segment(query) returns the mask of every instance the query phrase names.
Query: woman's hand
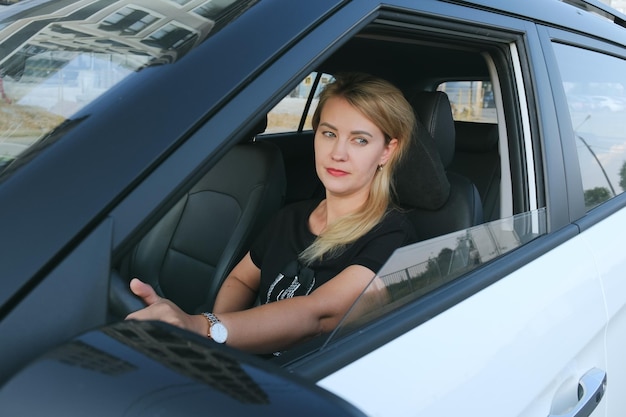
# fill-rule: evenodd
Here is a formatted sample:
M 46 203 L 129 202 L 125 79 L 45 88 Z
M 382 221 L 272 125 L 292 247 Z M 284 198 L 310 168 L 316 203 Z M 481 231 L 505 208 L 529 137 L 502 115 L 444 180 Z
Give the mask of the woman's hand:
M 172 302 L 159 296 L 152 287 L 136 278 L 133 278 L 130 283 L 130 288 L 133 293 L 139 297 L 146 303 L 147 307 L 132 313 L 125 318 L 128 320 L 156 320 L 165 322 L 200 334 L 206 336 L 208 327 L 208 322 L 200 315 L 188 315 Z

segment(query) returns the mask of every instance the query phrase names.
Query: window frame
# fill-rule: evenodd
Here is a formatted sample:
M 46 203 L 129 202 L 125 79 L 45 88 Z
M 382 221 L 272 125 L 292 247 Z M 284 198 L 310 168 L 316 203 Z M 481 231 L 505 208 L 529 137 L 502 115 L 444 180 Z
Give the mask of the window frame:
M 494 42 L 493 37 L 498 34 L 499 45 L 506 51 L 511 41 L 523 47 L 524 38 L 514 30 L 499 30 L 494 34 L 493 28 L 484 29 L 489 35 L 489 41 L 475 34 L 476 27 L 466 23 L 455 23 L 412 15 L 380 12 L 361 20 L 349 33 L 333 34 L 323 24 L 264 70 L 184 142 L 177 151 L 160 164 L 146 180 L 114 209 L 112 215 L 118 219 L 125 218 L 122 222 L 116 222 L 124 232 L 117 231 L 113 243 L 117 254 L 137 239 L 137 235 L 146 229 L 176 201 L 226 150 L 223 145 L 232 145 L 238 140 L 237 129 L 248 122 L 241 119 L 241 114 L 255 114 L 268 111 L 276 101 L 266 101 L 268 97 L 285 96 L 296 85 L 294 80 L 301 79 L 313 69 L 314 62 L 303 65 L 301 60 L 288 60 L 302 53 L 301 48 L 309 49 L 313 44 L 325 44 L 317 40 L 337 36 L 333 48 L 325 48 L 325 54 L 316 56 L 320 62 L 344 42 L 378 17 L 386 25 L 390 16 L 404 29 L 409 25 L 421 33 L 426 23 L 433 32 L 446 29 L 446 33 L 453 31 L 458 36 L 474 33 L 476 42 Z M 474 271 L 396 311 L 390 316 L 367 327 L 367 338 L 354 341 L 348 338 L 332 346 L 329 351 L 298 356 L 294 362 L 282 363 L 289 369 L 317 378 L 334 370 L 414 327 L 457 304 L 484 288 L 502 279 L 525 263 L 572 236 L 570 229 L 553 240 L 534 242 L 515 250 L 515 257 L 504 256 Z M 506 123 L 501 124 L 508 137 L 520 136 L 519 103 L 515 92 L 522 91 L 515 84 L 515 77 L 499 76 L 505 92 L 502 99 Z M 208 133 L 228 137 L 221 143 L 208 144 L 201 138 Z M 523 176 L 525 157 L 521 157 L 517 174 Z M 152 204 L 153 209 L 148 219 L 137 211 L 139 206 L 144 214 Z M 211 155 L 200 162 L 196 153 L 199 147 L 205 150 L 199 155 Z M 510 63 L 506 59 L 495 68 L 510 68 Z M 342 19 L 342 12 L 332 17 L 335 25 Z M 155 186 L 163 190 L 158 198 L 152 192 Z M 285 71 L 291 71 L 292 77 L 286 82 L 284 78 Z M 181 161 L 196 161 L 182 169 Z M 520 58 L 520 67 L 529 66 L 524 58 Z M 130 228 L 130 224 L 140 224 L 140 229 Z M 520 155 L 527 155 L 520 143 Z M 213 146 L 213 151 L 206 151 L 208 145 Z M 341 347 L 342 353 L 337 355 L 337 347 Z M 534 145 L 531 154 L 535 155 L 537 151 Z M 163 200 L 166 190 L 170 190 L 168 196 Z M 524 26 L 518 22 L 520 32 Z M 407 311 L 414 312 L 409 315 L 403 315 Z M 334 26 L 337 32 L 342 26 Z M 506 28 L 510 22 L 501 25 Z M 198 171 L 200 164 L 205 167 Z
M 580 48 L 626 60 L 626 49 L 619 46 L 580 34 L 550 27 L 539 27 L 546 61 L 551 70 L 550 75 L 553 88 L 553 95 L 559 122 L 559 127 L 565 160 L 565 165 L 570 215 L 570 221 L 575 222 L 581 226 L 582 231 L 608 216 L 626 204 L 626 200 L 622 193 L 588 212 L 585 207 L 583 186 L 577 148 L 577 141 L 572 124 L 568 106 L 569 106 L 561 78 L 557 60 L 553 47 L 554 43 Z M 618 200 L 614 203 L 607 204 L 613 200 Z
M 313 342 L 278 360 L 280 364 L 288 369 L 315 379 L 321 378 L 346 364 L 386 343 L 468 298 L 477 292 L 495 283 L 547 251 L 574 236 L 576 232 L 575 228 L 565 228 L 554 234 L 550 234 L 553 221 L 548 220 L 546 226 L 547 234 L 470 272 L 394 311 L 385 317 L 366 325 L 353 334 L 332 343 L 319 353 L 314 351 L 319 343 Z M 521 197 L 524 201 L 516 203 L 515 214 L 545 207 L 548 218 L 553 214 L 543 195 L 544 167 L 544 153 L 538 142 L 538 131 L 537 114 L 533 110 L 533 104 L 537 99 L 534 89 L 526 90 L 523 85 L 533 85 L 529 69 L 533 67 L 527 60 L 527 39 L 518 32 L 512 30 L 491 32 L 492 39 L 498 36 L 501 52 L 491 67 L 499 84 L 498 104 L 500 133 L 506 142 L 516 137 L 520 140 L 516 149 L 511 149 L 510 161 L 519 161 L 507 168 L 514 169 L 513 180 L 523 177 L 530 181 L 523 189 Z M 445 27 L 448 34 L 452 28 L 459 34 L 469 35 L 471 26 L 461 23 L 450 24 L 444 21 L 394 15 L 393 20 L 405 30 L 414 23 L 418 31 L 425 26 L 425 19 L 432 25 L 428 29 L 436 32 Z M 513 26 L 528 29 L 526 22 L 516 22 Z M 510 72 L 504 75 L 497 72 L 507 68 Z M 556 153 L 552 157 L 561 158 L 561 153 Z M 532 175 L 528 176 L 528 170 L 533 170 Z M 508 57 L 506 62 L 502 62 L 504 56 Z M 388 17 L 384 13 L 380 19 Z M 476 42 L 482 38 L 475 36 Z M 519 192 L 515 196 L 521 198 Z

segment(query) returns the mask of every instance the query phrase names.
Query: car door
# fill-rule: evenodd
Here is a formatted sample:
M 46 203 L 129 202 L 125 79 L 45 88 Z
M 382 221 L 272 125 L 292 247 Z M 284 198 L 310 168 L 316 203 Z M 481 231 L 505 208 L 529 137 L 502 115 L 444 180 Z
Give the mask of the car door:
M 580 180 L 578 187 L 572 189 L 580 198 L 583 214 L 577 222 L 590 254 L 589 261 L 595 263 L 602 282 L 608 316 L 607 339 L 607 369 L 611 393 L 622 391 L 626 386 L 626 363 L 622 354 L 626 345 L 624 330 L 626 299 L 624 273 L 626 262 L 619 243 L 624 222 L 626 199 L 624 192 L 626 185 L 626 93 L 626 49 L 623 44 L 605 42 L 552 28 L 545 30 L 545 40 L 549 39 L 549 50 L 554 54 L 547 54 L 555 68 L 555 82 L 562 85 L 562 90 L 555 89 L 557 99 L 564 103 L 562 118 L 570 123 L 564 125 L 569 127 L 570 147 L 575 150 L 576 156 L 570 160 L 571 170 L 579 172 Z M 609 397 L 607 415 L 621 415 L 626 405 L 623 396 L 613 395 Z M 610 39 L 624 39 L 624 29 L 616 24 L 608 26 L 616 33 Z
M 372 415 L 417 416 L 481 415 L 486 416 L 517 416 L 562 415 L 579 405 L 579 384 L 583 385 L 587 395 L 593 392 L 592 401 L 602 388 L 602 377 L 607 367 L 604 349 L 604 330 L 606 321 L 601 290 L 595 266 L 592 262 L 571 262 L 590 257 L 586 242 L 579 238 L 569 238 L 574 231 L 568 230 L 553 236 L 542 238 L 497 260 L 481 271 L 471 274 L 448 289 L 402 310 L 404 316 L 410 315 L 423 323 L 363 357 L 320 381 L 320 385 L 342 396 Z M 457 302 L 464 292 L 471 292 L 493 278 L 498 269 L 516 269 L 472 296 Z M 549 240 L 562 242 L 542 256 L 526 264 L 521 260 L 536 250 L 545 251 Z M 388 318 L 380 327 L 367 328 L 372 332 L 389 332 L 394 325 L 394 318 Z M 606 402 L 601 402 L 593 415 L 603 415 Z M 448 304 L 448 308 L 437 315 L 436 310 L 442 304 Z M 412 250 L 419 251 L 423 248 L 419 245 Z
M 572 187 L 580 187 L 577 176 L 568 171 L 560 139 L 563 135 L 558 123 L 550 76 L 546 68 L 541 37 L 536 26 L 527 21 L 495 13 L 446 4 L 445 18 L 471 25 L 476 32 L 495 39 L 496 27 L 510 29 L 511 40 L 502 39 L 509 61 L 507 66 L 498 68 L 497 78 L 503 86 L 495 99 L 502 127 L 512 140 L 511 119 L 515 119 L 519 153 L 510 150 L 509 172 L 514 175 L 516 163 L 522 165 L 529 204 L 523 213 L 502 220 L 513 222 L 526 215 L 526 227 L 532 229 L 537 224 L 545 226 L 545 234 L 540 230 L 532 238 L 516 231 L 520 244 L 515 249 L 502 252 L 479 267 L 405 304 L 336 344 L 333 349 L 341 352 L 347 365 L 322 377 L 318 384 L 347 399 L 371 415 L 408 416 L 428 415 L 433 416 L 467 415 L 478 416 L 605 415 L 610 398 L 604 396 L 606 381 L 611 388 L 611 376 L 605 379 L 608 367 L 605 341 L 607 317 L 602 282 L 587 239 L 573 222 L 580 211 L 580 198 L 567 192 Z M 383 279 L 426 261 L 442 241 L 448 239 L 453 249 L 461 236 L 453 235 L 416 244 L 398 251 L 379 274 Z M 550 4 L 568 18 L 580 13 L 569 5 Z M 492 233 L 494 222 L 463 233 L 477 235 Z M 499 232 L 517 230 L 498 224 Z M 509 95 L 505 94 L 507 82 L 513 84 Z M 430 10 L 436 16 L 443 8 Z M 495 242 L 505 241 L 504 233 Z

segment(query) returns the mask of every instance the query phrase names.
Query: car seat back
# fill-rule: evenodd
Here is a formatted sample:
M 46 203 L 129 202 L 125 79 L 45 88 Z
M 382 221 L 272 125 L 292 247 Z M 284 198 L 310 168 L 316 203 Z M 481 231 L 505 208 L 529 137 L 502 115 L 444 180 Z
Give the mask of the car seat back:
M 137 277 L 151 284 L 159 294 L 171 300 L 188 313 L 195 313 L 211 309 L 220 286 L 231 270 L 249 249 L 253 239 L 274 213 L 282 206 L 285 193 L 285 172 L 281 153 L 277 146 L 265 142 L 249 141 L 234 146 L 153 228 L 134 248 L 128 261 L 128 278 Z M 255 133 L 259 132 L 260 127 L 256 127 Z
M 455 151 L 455 131 L 450 104 L 444 92 L 419 92 L 411 97 L 409 101 L 414 108 L 418 121 L 409 155 L 406 161 L 401 165 L 398 175 L 398 190 L 400 205 L 409 209 L 407 214 L 414 226 L 419 239 L 423 240 L 471 227 L 483 222 L 482 204 L 476 186 L 467 178 L 447 169 L 451 162 Z

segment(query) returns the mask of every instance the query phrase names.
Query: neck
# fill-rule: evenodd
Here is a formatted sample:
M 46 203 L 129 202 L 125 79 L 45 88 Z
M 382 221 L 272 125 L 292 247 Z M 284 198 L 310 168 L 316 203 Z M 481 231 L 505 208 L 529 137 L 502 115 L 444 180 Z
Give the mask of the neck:
M 330 224 L 340 218 L 354 213 L 364 205 L 368 196 L 359 194 L 350 196 L 337 196 L 327 192 L 325 203 L 326 201 L 326 216 L 327 224 Z
M 364 204 L 366 200 L 362 198 L 350 198 L 335 196 L 327 193 L 326 199 L 321 202 L 313 212 L 309 219 L 309 228 L 315 235 L 319 235 L 326 229 L 328 225 L 340 218 L 351 214 L 355 212 Z

